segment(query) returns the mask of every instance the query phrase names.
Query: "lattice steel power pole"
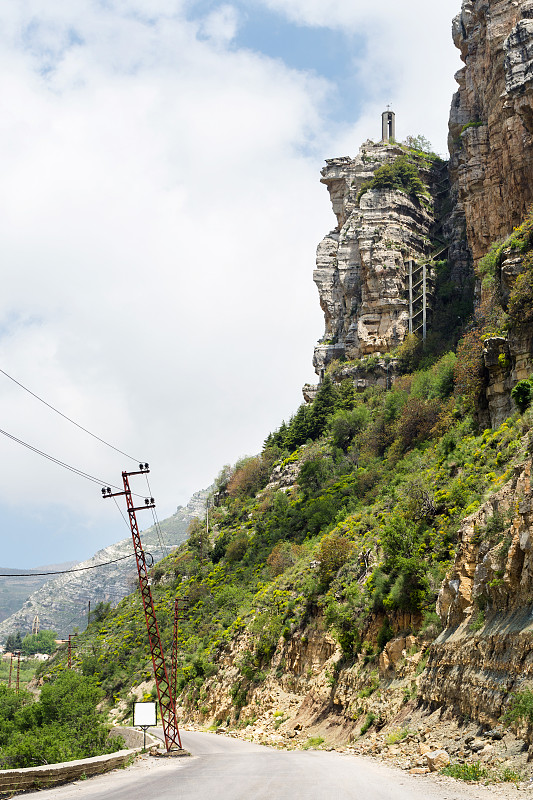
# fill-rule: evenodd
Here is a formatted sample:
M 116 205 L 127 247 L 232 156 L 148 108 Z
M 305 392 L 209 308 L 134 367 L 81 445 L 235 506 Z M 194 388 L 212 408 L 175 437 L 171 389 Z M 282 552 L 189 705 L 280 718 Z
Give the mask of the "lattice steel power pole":
M 144 506 L 134 507 L 129 481 L 130 476 L 149 473 L 148 464 L 139 464 L 139 471 L 127 472 L 122 472 L 124 491 L 120 492 L 112 492 L 111 488 L 101 489 L 104 499 L 108 497 L 125 496 L 137 565 L 140 590 L 147 628 L 162 723 L 167 751 L 170 751 L 173 746 L 182 749 L 181 739 L 177 723 L 175 704 L 171 691 L 164 655 L 151 592 L 145 555 L 142 545 L 136 517 L 136 512 L 141 510 L 155 508 L 154 498 L 145 499 Z

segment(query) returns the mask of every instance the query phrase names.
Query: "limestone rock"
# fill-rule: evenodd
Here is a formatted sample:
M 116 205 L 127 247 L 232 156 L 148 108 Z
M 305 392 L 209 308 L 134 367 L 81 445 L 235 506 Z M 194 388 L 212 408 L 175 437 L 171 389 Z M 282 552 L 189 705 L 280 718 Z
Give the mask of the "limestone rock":
M 368 190 L 357 200 L 362 184 L 369 179 L 377 168 L 403 155 L 404 151 L 396 145 L 365 142 L 354 159 L 346 157 L 328 160 L 322 172 L 322 181 L 328 188 L 338 226 L 322 240 L 318 247 L 314 276 L 325 317 L 325 335 L 315 350 L 314 363 L 317 374 L 322 375 L 329 362 L 344 356 L 355 359 L 367 354 L 387 352 L 402 341 L 408 329 L 408 303 L 405 295 L 408 259 L 427 259 L 429 237 L 434 220 L 432 202 L 423 203 L 399 190 Z M 428 174 L 423 177 L 430 182 Z
M 440 749 L 438 750 L 429 752 L 426 755 L 427 764 L 429 768 L 430 772 L 434 772 L 438 771 L 450 763 L 450 757 L 446 750 Z
M 506 0 L 463 0 L 461 13 L 453 22 L 453 40 L 466 66 L 456 74 L 459 87 L 452 101 L 449 128 L 450 165 L 452 180 L 465 213 L 468 240 L 476 263 L 486 253 L 491 243 L 508 235 L 522 219 L 533 198 L 533 9 L 530 2 L 510 2 Z

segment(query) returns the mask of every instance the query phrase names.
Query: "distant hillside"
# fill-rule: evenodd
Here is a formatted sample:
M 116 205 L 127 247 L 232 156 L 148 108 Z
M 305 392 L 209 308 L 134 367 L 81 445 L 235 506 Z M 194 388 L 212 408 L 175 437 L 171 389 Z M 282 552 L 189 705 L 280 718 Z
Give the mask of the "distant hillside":
M 6 594 L 12 614 L 4 616 L 0 623 L 0 642 L 4 642 L 9 634 L 19 631 L 23 634 L 30 632 L 35 615 L 39 616 L 41 628 L 53 629 L 62 637 L 68 636 L 77 626 L 81 631 L 86 628 L 89 600 L 93 610 L 99 602 L 109 602 L 113 606 L 136 588 L 137 573 L 131 537 L 128 537 L 99 551 L 92 558 L 78 564 L 78 569 L 47 581 L 45 577 L 6 578 L 0 579 L 8 584 Z M 146 552 L 151 554 L 155 562 L 161 560 L 169 550 L 176 547 L 186 539 L 188 526 L 192 518 L 200 515 L 203 510 L 208 490 L 195 493 L 187 505 L 178 507 L 176 513 L 160 523 L 163 547 L 154 525 L 142 533 L 142 541 Z M 19 586 L 18 605 L 10 598 Z M 94 565 L 113 561 L 117 562 L 93 569 L 85 569 Z M 74 564 L 69 564 L 58 567 L 67 569 Z M 2 602 L 5 607 L 6 599 L 2 591 Z M 130 552 L 133 557 L 124 559 Z M 54 568 L 50 567 L 48 571 L 53 572 Z
M 39 589 L 49 579 L 45 576 L 40 576 L 36 574 L 28 577 L 20 578 L 10 578 L 0 577 L 0 623 L 20 608 L 29 595 Z M 41 566 L 29 571 L 32 573 L 50 572 L 72 568 L 78 562 L 70 561 L 65 563 Z M 0 573 L 7 574 L 16 574 L 26 571 L 22 569 L 0 567 Z

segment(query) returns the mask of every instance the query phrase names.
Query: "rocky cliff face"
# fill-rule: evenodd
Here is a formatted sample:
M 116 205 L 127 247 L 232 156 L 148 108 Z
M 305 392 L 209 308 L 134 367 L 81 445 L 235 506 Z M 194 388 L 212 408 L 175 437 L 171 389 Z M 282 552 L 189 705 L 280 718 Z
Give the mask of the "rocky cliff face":
M 373 189 L 365 192 L 358 201 L 358 194 L 364 182 L 372 178 L 376 169 L 405 154 L 397 145 L 365 142 L 354 159 L 346 157 L 328 160 L 322 172 L 321 182 L 328 188 L 337 225 L 318 245 L 314 280 L 318 288 L 321 306 L 325 315 L 325 333 L 315 350 L 313 363 L 319 376 L 332 360 L 342 358 L 355 359 L 367 354 L 387 352 L 402 341 L 408 330 L 407 259 L 428 261 L 431 250 L 431 232 L 435 225 L 434 200 L 423 203 L 401 191 L 390 189 Z M 427 169 L 424 177 L 427 184 L 432 184 L 432 177 Z
M 450 166 L 452 179 L 465 213 L 468 239 L 476 263 L 485 254 L 493 242 L 508 235 L 522 219 L 533 198 L 533 0 L 463 0 L 462 10 L 453 23 L 453 36 L 465 65 L 455 76 L 460 86 L 453 99 L 449 127 Z
M 533 633 L 533 557 L 532 534 L 533 516 L 532 463 L 529 459 L 521 468 L 517 468 L 511 480 L 473 515 L 464 520 L 460 543 L 454 565 L 440 591 L 437 610 L 446 628 L 431 647 L 427 671 L 423 681 L 421 695 L 425 701 L 446 706 L 457 714 L 478 720 L 487 725 L 493 725 L 500 719 L 511 691 L 530 686 L 533 676 L 533 652 L 531 648 Z
M 413 281 L 415 287 L 413 312 L 420 311 L 420 290 L 422 275 L 416 272 L 421 265 L 427 266 L 428 308 L 428 329 L 431 330 L 431 312 L 438 309 L 439 298 L 435 296 L 435 261 L 446 260 L 455 297 L 459 302 L 469 294 L 472 274 L 471 257 L 466 238 L 463 208 L 457 198 L 457 189 L 449 183 L 448 164 L 418 151 L 391 143 L 375 143 L 366 141 L 354 159 L 346 157 L 328 160 L 322 171 L 321 181 L 328 189 L 338 225 L 319 243 L 314 277 L 325 318 L 325 334 L 315 348 L 313 362 L 317 374 L 322 377 L 327 366 L 334 360 L 358 360 L 366 356 L 388 353 L 404 340 L 409 330 L 409 263 L 414 270 Z M 390 186 L 361 190 L 383 165 L 394 165 L 398 159 L 408 160 L 416 169 L 424 189 L 422 195 Z M 357 372 L 348 376 L 361 388 L 378 380 L 359 366 Z M 393 371 L 385 364 L 380 366 L 383 386 L 389 386 Z M 413 330 L 421 337 L 421 316 L 413 320 Z M 312 387 L 306 386 L 303 393 L 307 401 L 312 399 Z M 456 314 L 451 327 L 458 323 Z

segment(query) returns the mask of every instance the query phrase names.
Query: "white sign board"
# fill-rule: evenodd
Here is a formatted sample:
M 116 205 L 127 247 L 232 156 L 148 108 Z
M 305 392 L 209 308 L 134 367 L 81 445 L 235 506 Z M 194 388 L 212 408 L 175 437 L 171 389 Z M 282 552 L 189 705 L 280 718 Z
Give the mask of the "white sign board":
M 151 702 L 134 703 L 134 721 L 133 723 L 135 727 L 152 726 L 156 726 L 156 703 Z

